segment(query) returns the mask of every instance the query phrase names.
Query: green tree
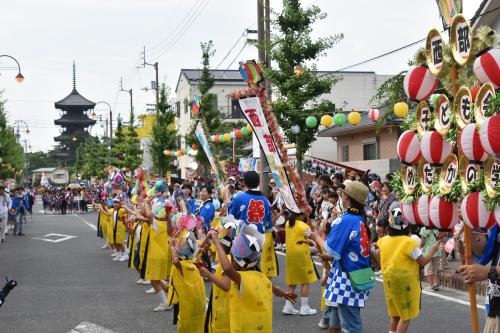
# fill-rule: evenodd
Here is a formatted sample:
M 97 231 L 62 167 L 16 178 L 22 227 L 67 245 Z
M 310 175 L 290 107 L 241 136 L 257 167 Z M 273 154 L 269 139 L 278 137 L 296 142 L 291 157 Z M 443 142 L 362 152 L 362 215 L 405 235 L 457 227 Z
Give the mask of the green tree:
M 133 112 L 131 112 L 130 121 L 126 128 L 126 131 L 124 131 L 122 119 L 118 116 L 117 128 L 115 132 L 113 147 L 111 151 L 111 165 L 121 168 L 126 167 L 130 168 L 132 170 L 136 169 L 142 163 L 142 153 L 140 147 L 140 142 L 135 129 Z
M 165 171 L 169 169 L 171 158 L 164 155 L 163 150 L 174 150 L 176 143 L 175 119 L 176 115 L 174 110 L 168 99 L 168 90 L 164 83 L 160 90 L 160 96 L 157 108 L 157 112 L 152 131 L 151 141 L 148 148 L 152 158 L 154 168 L 162 178 Z
M 13 128 L 7 125 L 6 111 L 4 107 L 4 102 L 0 99 L 0 173 L 0 179 L 13 178 L 20 180 L 23 173 L 24 161 L 24 152 L 22 146 L 17 141 Z
M 320 117 L 330 104 L 327 100 L 317 100 L 322 94 L 329 93 L 338 79 L 332 75 L 321 76 L 317 74 L 316 62 L 318 58 L 325 55 L 327 50 L 343 38 L 342 33 L 313 40 L 311 36 L 313 23 L 326 17 L 316 5 L 303 9 L 299 0 L 283 0 L 283 9 L 272 22 L 277 33 L 272 34 L 270 45 L 258 45 L 266 48 L 277 67 L 272 69 L 265 69 L 266 76 L 272 83 L 277 99 L 273 106 L 278 123 L 283 130 L 289 142 L 296 144 L 296 152 L 298 173 L 301 173 L 303 157 L 314 141 L 317 128 L 309 128 L 305 126 L 305 115 Z M 292 134 L 291 127 L 295 125 L 299 125 L 301 129 L 300 134 Z M 302 70 L 295 74 L 296 66 L 301 66 Z M 327 110 L 331 112 L 335 110 Z
M 76 153 L 76 160 L 72 170 L 72 174 L 80 174 L 83 179 L 90 179 L 92 176 L 100 179 L 106 178 L 107 174 L 104 170 L 109 164 L 109 157 L 110 153 L 109 148 L 109 143 L 104 141 L 102 142 L 97 138 L 91 137 L 78 146 Z
M 26 154 L 29 170 L 32 170 L 40 168 L 58 166 L 59 163 L 53 157 L 52 155 L 47 152 L 37 151 L 39 152 L 34 152 Z

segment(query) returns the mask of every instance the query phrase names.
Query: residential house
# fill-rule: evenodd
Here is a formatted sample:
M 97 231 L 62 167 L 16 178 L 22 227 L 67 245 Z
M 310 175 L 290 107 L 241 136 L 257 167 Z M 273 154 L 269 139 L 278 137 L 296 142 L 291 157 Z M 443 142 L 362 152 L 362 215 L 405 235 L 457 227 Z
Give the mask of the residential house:
M 319 132 L 318 137 L 327 138 L 336 142 L 338 148 L 335 160 L 347 166 L 365 171 L 369 169 L 372 173 L 376 173 L 383 179 L 387 173 L 397 170 L 402 167 L 396 153 L 397 141 L 402 131 L 397 124 L 380 126 L 369 118 L 368 113 L 362 113 L 361 123 L 354 125 L 347 123 L 342 126 L 334 126 Z
M 191 104 L 194 97 L 201 94 L 197 85 L 201 82 L 202 69 L 181 69 L 175 91 L 176 93 L 176 101 L 178 144 L 178 148 L 186 148 L 186 136 L 191 132 L 194 121 L 191 110 Z M 214 86 L 210 92 L 217 95 L 216 103 L 218 108 L 221 113 L 223 121 L 245 120 L 238 103 L 229 97 L 229 93 L 238 89 L 246 88 L 247 84 L 242 78 L 238 70 L 211 70 L 210 72 L 215 79 Z M 193 160 L 191 156 L 183 156 L 177 159 L 180 174 L 176 176 L 186 179 L 189 175 L 188 167 Z
M 48 167 L 44 168 L 39 168 L 31 171 L 31 181 L 34 186 L 39 185 L 43 175 L 46 177 L 51 185 L 57 185 L 55 186 L 66 185 L 69 181 L 69 173 L 68 169 L 61 167 Z
M 483 0 L 479 6 L 474 16 L 471 21 L 472 23 L 472 28 L 476 29 L 484 25 L 488 26 L 498 33 L 500 30 L 500 10 L 497 9 L 500 7 L 500 0 Z

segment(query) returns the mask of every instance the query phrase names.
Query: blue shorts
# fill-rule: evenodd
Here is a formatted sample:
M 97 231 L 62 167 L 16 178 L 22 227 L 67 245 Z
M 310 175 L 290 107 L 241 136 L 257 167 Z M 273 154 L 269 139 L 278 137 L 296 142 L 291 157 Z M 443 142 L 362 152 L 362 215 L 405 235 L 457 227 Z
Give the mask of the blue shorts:
M 328 321 L 329 328 L 335 328 L 340 329 L 341 327 L 343 331 L 351 333 L 363 333 L 362 325 L 361 316 L 359 307 L 350 306 L 342 304 L 338 304 L 337 306 L 327 306 L 324 316 L 325 321 Z

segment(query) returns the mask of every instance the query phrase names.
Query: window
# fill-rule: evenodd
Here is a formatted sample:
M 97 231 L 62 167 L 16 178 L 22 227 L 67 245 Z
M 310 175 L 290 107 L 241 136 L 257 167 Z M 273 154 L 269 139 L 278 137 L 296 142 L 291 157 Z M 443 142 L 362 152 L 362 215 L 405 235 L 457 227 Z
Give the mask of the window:
M 372 143 L 364 143 L 363 146 L 363 160 L 374 160 L 378 158 L 377 155 L 377 144 L 374 142 L 370 142 Z
M 187 99 L 185 100 L 184 101 L 184 113 L 187 114 L 188 112 L 189 107 L 188 109 L 189 103 Z
M 243 118 L 243 114 L 239 103 L 239 100 L 232 100 L 231 105 L 231 118 L 234 119 L 238 119 Z
M 61 180 L 65 179 L 65 174 L 55 174 L 53 178 L 59 180 Z
M 342 162 L 348 162 L 349 160 L 349 146 L 347 145 L 345 145 L 341 147 L 341 156 Z
M 176 104 L 176 117 L 179 118 L 180 116 L 180 101 L 177 101 Z

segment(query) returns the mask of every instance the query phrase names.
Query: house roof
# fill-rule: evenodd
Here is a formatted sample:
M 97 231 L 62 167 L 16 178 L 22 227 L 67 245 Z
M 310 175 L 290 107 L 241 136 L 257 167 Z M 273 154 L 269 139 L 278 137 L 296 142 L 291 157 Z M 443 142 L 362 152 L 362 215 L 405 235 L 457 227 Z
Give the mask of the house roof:
M 31 172 L 34 173 L 49 172 L 49 173 L 54 171 L 59 168 L 55 167 L 43 167 L 45 168 L 40 168 L 32 170 Z
M 324 129 L 317 134 L 318 137 L 339 137 L 345 135 L 357 133 L 375 129 L 377 127 L 377 123 L 372 121 L 371 120 L 367 112 L 361 112 L 361 119 L 360 123 L 356 125 L 352 125 L 347 122 L 341 126 L 333 126 L 329 128 Z M 396 125 L 401 122 L 400 118 L 392 119 L 388 119 L 391 125 Z M 380 110 L 381 118 L 386 111 Z
M 211 75 L 215 78 L 215 83 L 220 82 L 220 83 L 224 82 L 227 83 L 229 82 L 245 84 L 245 83 L 238 69 L 229 69 L 227 70 L 210 70 Z M 201 81 L 202 69 L 181 69 L 177 83 L 176 88 L 176 92 L 182 75 L 186 75 L 185 76 L 188 81 L 190 85 Z M 318 76 L 325 76 L 331 74 L 358 74 L 362 75 L 369 74 L 375 74 L 375 71 L 317 71 Z

